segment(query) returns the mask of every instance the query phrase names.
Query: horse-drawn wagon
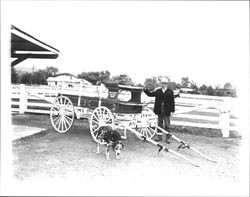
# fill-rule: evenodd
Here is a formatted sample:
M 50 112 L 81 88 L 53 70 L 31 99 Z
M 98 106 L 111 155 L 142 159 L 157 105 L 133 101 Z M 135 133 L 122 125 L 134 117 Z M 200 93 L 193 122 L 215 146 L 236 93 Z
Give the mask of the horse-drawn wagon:
M 106 83 L 104 88 L 101 88 L 97 86 L 98 93 L 98 97 L 87 96 L 82 94 L 74 95 L 63 92 L 59 93 L 52 105 L 50 115 L 51 122 L 55 130 L 61 133 L 67 132 L 73 124 L 75 118 L 80 119 L 78 118 L 84 117 L 89 120 L 91 134 L 94 140 L 97 141 L 96 137 L 97 131 L 101 126 L 110 126 L 113 128 L 122 127 L 121 122 L 128 125 L 142 135 L 150 139 L 154 136 L 156 132 L 157 120 L 152 110 L 146 107 L 146 104 L 141 102 L 141 95 L 143 87 L 139 87 L 120 85 L 113 83 Z M 124 137 L 127 136 L 125 132 Z M 141 138 L 138 134 L 137 136 Z
M 110 126 L 114 129 L 121 128 L 124 132 L 123 138 L 126 138 L 126 131 L 128 130 L 135 134 L 139 139 L 150 142 L 150 143 L 159 147 L 159 152 L 162 150 L 172 153 L 196 166 L 199 166 L 183 155 L 157 142 L 152 139 L 158 129 L 165 133 L 170 135 L 173 139 L 179 142 L 178 150 L 184 148 L 188 148 L 192 150 L 208 160 L 214 162 L 214 161 L 171 133 L 161 128 L 157 124 L 157 119 L 152 110 L 148 108 L 146 103 L 142 103 L 141 98 L 143 87 L 127 86 L 114 83 L 107 83 L 100 86 L 94 86 L 97 90 L 97 96 L 86 96 L 85 91 L 80 91 L 76 94 L 69 93 L 65 91 L 61 91 L 57 96 L 51 107 L 50 116 L 51 123 L 56 131 L 63 133 L 69 131 L 73 124 L 75 118 L 79 119 L 82 118 L 87 118 L 89 122 L 90 132 L 94 140 L 97 142 L 97 133 L 99 128 L 103 126 Z

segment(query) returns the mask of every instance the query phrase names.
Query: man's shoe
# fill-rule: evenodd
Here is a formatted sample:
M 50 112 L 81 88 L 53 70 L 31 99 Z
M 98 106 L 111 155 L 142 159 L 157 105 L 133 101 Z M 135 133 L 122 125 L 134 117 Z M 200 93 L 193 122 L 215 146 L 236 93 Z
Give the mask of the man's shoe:
M 170 139 L 172 135 L 171 133 L 167 134 L 166 135 L 166 140 Z
M 168 144 L 170 144 L 170 141 L 169 140 L 171 136 L 171 134 L 166 134 L 166 137 L 165 142 Z
M 166 138 L 165 143 L 170 144 L 170 140 L 169 142 Z

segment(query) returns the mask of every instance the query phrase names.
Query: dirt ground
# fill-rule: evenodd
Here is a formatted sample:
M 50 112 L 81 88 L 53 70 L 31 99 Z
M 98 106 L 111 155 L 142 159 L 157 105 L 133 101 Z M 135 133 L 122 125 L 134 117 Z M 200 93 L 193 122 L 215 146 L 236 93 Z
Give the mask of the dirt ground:
M 210 162 L 188 149 L 183 149 L 178 152 L 200 165 L 200 167 L 196 167 L 176 156 L 163 150 L 158 155 L 158 147 L 139 140 L 133 133 L 127 132 L 127 140 L 123 141 L 125 147 L 123 151 L 121 160 L 116 160 L 113 153 L 109 161 L 105 159 L 105 148 L 102 146 L 100 155 L 96 155 L 96 145 L 89 132 L 88 122 L 83 120 L 77 120 L 69 132 L 62 134 L 55 132 L 50 124 L 49 116 L 19 115 L 14 115 L 12 119 L 13 124 L 36 126 L 41 126 L 45 129 L 39 133 L 13 141 L 13 153 L 14 175 L 18 185 L 15 190 L 24 195 L 125 195 L 162 195 L 166 196 L 181 195 L 200 195 L 219 195 L 234 196 L 240 194 L 240 165 L 241 159 L 239 155 L 242 140 L 239 138 L 233 138 L 211 137 L 180 132 L 180 128 L 174 134 L 185 141 L 190 143 L 193 147 L 217 161 L 217 163 Z M 168 147 L 176 151 L 178 144 L 173 139 Z

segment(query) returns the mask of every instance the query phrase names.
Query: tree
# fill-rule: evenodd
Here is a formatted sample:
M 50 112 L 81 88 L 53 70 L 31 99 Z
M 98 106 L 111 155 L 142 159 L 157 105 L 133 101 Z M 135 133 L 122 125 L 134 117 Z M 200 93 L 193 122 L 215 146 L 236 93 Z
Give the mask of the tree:
M 105 82 L 109 82 L 108 81 L 110 78 L 111 73 L 108 71 L 102 71 L 100 72 L 99 81 Z
M 47 76 L 48 72 L 47 74 L 46 70 L 39 70 L 37 71 L 32 73 L 31 80 L 32 84 L 34 84 L 45 85 L 47 81 Z
M 106 82 L 108 82 L 110 78 L 110 72 L 108 71 L 102 71 L 100 72 L 82 72 L 82 73 L 77 75 L 78 78 L 81 78 L 86 80 L 94 84 L 96 84 L 97 81 Z
M 215 93 L 215 92 L 212 86 L 210 85 L 207 89 L 207 95 L 214 95 Z
M 144 87 L 144 85 L 140 83 L 138 83 L 134 85 L 141 87 Z
M 200 90 L 201 94 L 206 95 L 207 93 L 207 88 L 208 88 L 204 83 L 201 87 L 200 85 L 199 92 Z
M 189 78 L 187 77 L 182 77 L 181 80 L 181 84 L 182 88 L 188 88 L 190 83 Z
M 28 72 L 25 73 L 20 76 L 20 83 L 25 84 L 32 84 L 32 74 Z
M 63 72 L 65 73 L 60 73 L 55 76 L 59 76 L 64 75 L 67 76 L 72 76 L 76 77 L 76 76 L 72 74 L 67 72 L 68 73 Z
M 46 78 L 58 75 L 59 71 L 58 68 L 51 66 L 50 67 L 46 67 L 45 71 L 46 75 Z
M 134 84 L 131 78 L 126 74 L 121 74 L 117 76 L 113 76 L 110 80 L 111 83 L 117 83 L 121 85 L 134 85 Z
M 215 95 L 218 96 L 223 96 L 223 90 L 218 84 L 215 88 Z
M 178 84 L 175 82 L 170 82 L 170 85 L 173 90 L 174 90 L 178 88 Z
M 18 77 L 18 75 L 16 69 L 13 67 L 11 67 L 11 83 L 17 83 Z
M 227 82 L 226 84 L 225 82 L 224 89 L 228 90 L 232 90 L 233 88 L 231 84 L 232 83 Z
M 194 90 L 193 91 L 192 93 L 194 94 L 198 94 L 199 87 L 198 89 L 198 87 L 194 81 L 190 82 L 190 88 Z
M 144 85 L 148 90 L 152 91 L 159 86 L 158 78 L 156 77 L 150 77 L 152 78 L 148 78 L 144 81 Z

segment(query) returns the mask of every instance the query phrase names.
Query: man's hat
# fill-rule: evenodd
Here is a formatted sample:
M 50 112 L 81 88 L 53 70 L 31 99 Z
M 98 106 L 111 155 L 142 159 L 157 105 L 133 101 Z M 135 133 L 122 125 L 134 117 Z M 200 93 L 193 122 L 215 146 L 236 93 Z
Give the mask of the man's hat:
M 170 82 L 168 78 L 166 77 L 161 77 L 158 79 L 160 83 L 169 83 Z

